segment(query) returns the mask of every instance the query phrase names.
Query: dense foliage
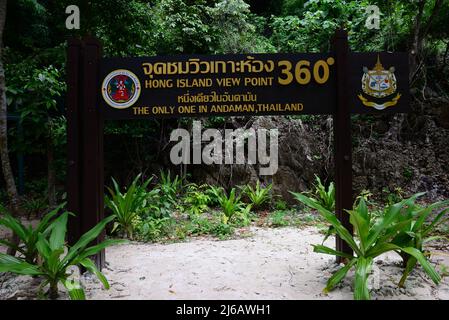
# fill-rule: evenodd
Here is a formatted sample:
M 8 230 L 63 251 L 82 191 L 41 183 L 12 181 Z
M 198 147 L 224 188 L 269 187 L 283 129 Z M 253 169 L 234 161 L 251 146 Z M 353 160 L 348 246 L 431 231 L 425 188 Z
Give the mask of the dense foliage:
M 58 283 L 62 284 L 67 290 L 71 299 L 76 300 L 85 300 L 84 290 L 78 280 L 73 277 L 69 269 L 72 266 L 83 266 L 100 280 L 105 288 L 109 289 L 109 284 L 106 278 L 97 268 L 91 257 L 108 246 L 124 242 L 119 240 L 107 240 L 95 245 L 90 245 L 100 234 L 104 228 L 115 216 L 110 216 L 99 223 L 80 237 L 78 241 L 71 246 L 66 246 L 66 237 L 69 212 L 63 212 L 59 214 L 60 208 L 44 216 L 37 228 L 23 226 L 21 222 L 8 215 L 0 223 L 4 225 L 20 236 L 21 242 L 20 256 L 16 257 L 0 252 L 0 272 L 9 272 L 42 278 L 40 288 L 42 289 L 48 285 L 48 296 L 52 299 L 58 298 Z
M 337 234 L 355 252 L 351 254 L 336 250 L 322 244 L 313 246 L 315 252 L 338 256 L 347 260 L 345 265 L 340 268 L 328 281 L 325 291 L 329 291 L 335 288 L 346 276 L 351 269 L 355 267 L 354 286 L 354 299 L 359 300 L 370 300 L 370 293 L 368 285 L 368 279 L 371 273 L 373 264 L 375 258 L 390 251 L 396 252 L 407 259 L 403 276 L 398 285 L 403 286 L 408 275 L 415 266 L 419 262 L 427 274 L 436 285 L 441 281 L 441 277 L 427 259 L 422 244 L 418 230 L 432 230 L 448 210 L 443 210 L 431 223 L 424 226 L 424 222 L 432 210 L 449 204 L 449 201 L 436 203 L 424 208 L 417 208 L 415 201 L 421 194 L 417 194 L 409 198 L 388 206 L 378 215 L 369 210 L 364 198 L 360 197 L 353 210 L 349 211 L 350 222 L 354 229 L 355 236 L 340 222 L 334 214 L 315 201 L 302 194 L 294 193 L 297 200 L 317 210 L 332 226 Z
M 90 32 L 103 42 L 105 56 L 135 56 L 159 54 L 193 53 L 329 51 L 332 33 L 342 25 L 349 30 L 351 49 L 360 51 L 383 50 L 407 50 L 420 48 L 417 59 L 430 67 L 420 69 L 414 76 L 413 85 L 419 88 L 430 84 L 442 92 L 447 91 L 448 29 L 444 23 L 449 19 L 449 1 L 430 0 L 426 1 L 308 0 L 266 0 L 262 1 L 224 0 L 143 0 L 80 1 L 82 21 L 81 30 L 71 31 L 65 29 L 64 18 L 65 7 L 74 1 L 17 0 L 8 2 L 6 25 L 4 58 L 6 68 L 8 112 L 19 116 L 22 129 L 10 122 L 10 143 L 12 151 L 26 155 L 26 181 L 42 180 L 49 171 L 49 191 L 59 185 L 57 194 L 40 196 L 54 205 L 54 197 L 63 197 L 63 185 L 65 173 L 65 42 L 68 36 L 81 36 Z M 106 132 L 107 176 L 119 176 L 129 181 L 129 177 L 143 171 L 143 164 L 151 162 L 162 163 L 166 161 L 162 148 L 166 142 L 170 127 L 178 127 L 177 120 L 136 122 L 131 125 L 124 123 L 107 123 Z M 369 3 L 378 5 L 382 13 L 379 30 L 365 28 L 367 16 L 366 7 Z M 118 160 L 123 148 L 129 150 L 126 172 Z M 222 123 L 222 117 L 208 120 L 211 126 Z M 417 13 L 422 9 L 420 26 L 417 31 Z M 27 183 L 26 192 L 33 194 L 33 186 Z M 45 161 L 30 161 L 38 158 Z M 157 167 L 150 170 L 158 171 Z
M 74 265 L 81 265 L 95 274 L 108 287 L 107 281 L 88 257 L 115 241 L 109 240 L 97 246 L 87 247 L 109 222 L 114 220 L 114 226 L 108 230 L 109 235 L 144 241 L 181 240 L 189 236 L 212 235 L 222 238 L 232 236 L 235 230 L 245 228 L 252 223 L 277 227 L 302 224 L 318 220 L 305 208 L 289 207 L 283 199 L 273 194 L 272 184 L 259 183 L 225 189 L 217 186 L 187 182 L 190 168 L 181 168 L 180 176 L 160 169 L 169 166 L 166 153 L 170 128 L 190 127 L 190 119 L 108 122 L 105 128 L 105 177 L 109 188 L 105 202 L 107 213 L 112 215 L 87 233 L 74 246 L 68 247 L 65 242 L 66 224 L 69 213 L 48 209 L 65 200 L 66 141 L 65 94 L 66 41 L 69 36 L 81 37 L 90 33 L 101 40 L 105 56 L 138 56 L 162 54 L 200 54 L 286 52 L 326 52 L 331 50 L 331 38 L 337 28 L 348 29 L 351 49 L 355 51 L 410 51 L 410 79 L 416 118 L 425 118 L 421 102 L 425 102 L 428 94 L 449 98 L 449 27 L 449 0 L 213 0 L 125 0 L 87 1 L 9 0 L 8 4 L 2 60 L 5 68 L 8 112 L 12 117 L 8 124 L 11 159 L 20 154 L 25 156 L 25 176 L 26 184 L 23 208 L 29 213 L 46 214 L 37 226 L 26 226 L 1 206 L 0 224 L 15 232 L 19 239 L 18 245 L 2 239 L 1 244 L 18 252 L 16 257 L 0 253 L 0 270 L 42 277 L 51 297 L 57 296 L 57 284 L 62 282 L 73 298 L 83 298 L 84 294 L 78 283 L 72 281 L 67 269 Z M 323 229 L 330 226 L 327 236 L 336 232 L 354 251 L 354 255 L 336 251 L 323 245 L 315 245 L 315 251 L 347 258 L 347 264 L 330 278 L 326 289 L 331 290 L 344 278 L 351 268 L 355 269 L 354 297 L 358 299 L 368 299 L 370 294 L 367 284 L 374 258 L 388 251 L 400 253 L 404 263 L 404 273 L 399 285 L 404 285 L 409 274 L 419 263 L 435 284 L 441 280 L 428 260 L 427 242 L 435 239 L 434 231 L 446 216 L 448 202 L 438 202 L 428 206 L 416 204 L 417 195 L 404 200 L 400 187 L 393 193 L 386 189 L 387 205 L 369 207 L 369 193 L 364 193 L 349 214 L 356 233 L 352 235 L 335 217 L 335 189 L 333 183 L 325 183 L 317 176 L 313 192 L 294 195 L 304 204 L 319 211 L 326 223 Z M 81 30 L 70 31 L 65 28 L 65 7 L 78 1 L 81 9 Z M 376 4 L 381 10 L 380 29 L 368 29 L 365 24 L 368 17 L 366 6 Z M 222 116 L 205 120 L 204 127 L 224 127 L 228 124 Z M 372 124 L 372 116 L 359 115 L 356 121 Z M 4 191 L 0 186 L 0 204 L 9 204 Z M 414 173 L 405 167 L 403 175 L 411 179 Z M 314 124 L 312 116 L 299 118 Z M 375 127 L 370 134 L 376 136 Z

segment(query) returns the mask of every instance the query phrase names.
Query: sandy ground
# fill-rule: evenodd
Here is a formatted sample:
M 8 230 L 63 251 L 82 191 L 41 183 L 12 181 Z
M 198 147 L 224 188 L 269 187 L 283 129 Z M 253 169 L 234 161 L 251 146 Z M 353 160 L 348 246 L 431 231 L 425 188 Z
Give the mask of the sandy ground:
M 319 244 L 323 237 L 316 228 L 310 227 L 305 229 L 289 228 L 271 229 L 251 228 L 253 236 L 242 239 L 221 241 L 206 239 L 196 239 L 186 243 L 166 244 L 129 244 L 109 248 L 106 252 L 108 264 L 105 273 L 111 284 L 111 290 L 101 290 L 99 285 L 89 279 L 85 280 L 89 298 L 94 299 L 352 299 L 351 284 L 352 278 L 345 281 L 341 287 L 326 295 L 322 294 L 326 281 L 337 267 L 333 257 L 312 252 L 312 244 Z M 376 261 L 374 272 L 370 285 L 373 289 L 373 299 L 449 299 L 449 279 L 445 278 L 437 289 L 420 271 L 415 272 L 408 281 L 406 289 L 400 289 L 395 286 L 401 275 L 397 255 L 393 254 Z M 334 240 L 330 239 L 328 244 L 332 245 Z
M 220 241 L 208 238 L 197 238 L 184 243 L 164 244 L 151 244 L 133 243 L 111 247 L 106 250 L 107 267 L 104 271 L 111 285 L 110 290 L 103 290 L 98 282 L 90 274 L 81 278 L 89 299 L 334 299 L 352 299 L 352 274 L 341 285 L 328 295 L 321 293 L 326 281 L 337 268 L 333 257 L 312 252 L 312 244 L 319 244 L 323 237 L 314 226 L 301 229 L 295 228 L 264 229 L 255 227 L 251 229 L 252 236 L 234 240 Z M 405 289 L 399 289 L 396 285 L 401 275 L 399 260 L 395 254 L 381 256 L 376 262 L 370 283 L 373 299 L 449 299 L 449 279 L 445 278 L 438 288 L 419 270 L 412 274 Z M 28 277 L 10 277 L 0 280 L 0 299 L 26 299 L 36 284 Z M 435 256 L 433 261 L 449 265 L 447 257 Z M 333 245 L 334 239 L 329 239 L 328 244 Z

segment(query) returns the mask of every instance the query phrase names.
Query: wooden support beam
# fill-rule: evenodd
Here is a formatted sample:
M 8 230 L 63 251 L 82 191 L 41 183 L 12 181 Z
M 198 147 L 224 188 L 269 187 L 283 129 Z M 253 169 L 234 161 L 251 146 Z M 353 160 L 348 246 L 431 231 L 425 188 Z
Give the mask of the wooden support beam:
M 71 38 L 68 42 L 67 55 L 67 109 L 66 115 L 67 121 L 67 152 L 68 156 L 67 161 L 67 209 L 78 216 L 74 217 L 70 217 L 68 223 L 68 240 L 69 244 L 74 244 L 80 236 L 81 226 L 80 212 L 81 206 L 80 190 L 81 180 L 80 172 L 81 168 L 80 163 L 80 121 L 80 102 L 79 98 L 80 94 L 80 77 L 81 49 L 82 43 L 80 40 Z
M 348 230 L 352 233 L 352 226 L 349 221 L 349 214 L 344 210 L 351 210 L 353 205 L 352 184 L 352 146 L 351 125 L 350 110 L 348 92 L 350 92 L 348 85 L 348 65 L 349 45 L 347 32 L 343 30 L 338 30 L 334 37 L 334 48 L 336 61 L 337 75 L 337 107 L 336 112 L 333 117 L 334 121 L 333 125 L 334 133 L 334 155 L 335 171 L 336 201 L 335 212 L 337 217 Z M 354 252 L 340 237 L 336 236 L 336 250 L 351 254 Z M 341 258 L 337 256 L 337 262 L 342 262 Z
M 68 106 L 67 114 L 68 124 L 68 185 L 67 189 L 68 195 L 68 209 L 77 216 L 69 220 L 69 242 L 73 244 L 81 235 L 89 230 L 104 218 L 103 188 L 104 184 L 103 163 L 103 118 L 98 106 L 99 78 L 99 60 L 101 56 L 101 45 L 95 38 L 87 37 L 81 41 L 77 40 L 70 40 L 68 48 Z M 104 250 L 94 258 L 98 267 L 104 267 Z M 98 243 L 104 238 L 104 234 L 94 241 Z

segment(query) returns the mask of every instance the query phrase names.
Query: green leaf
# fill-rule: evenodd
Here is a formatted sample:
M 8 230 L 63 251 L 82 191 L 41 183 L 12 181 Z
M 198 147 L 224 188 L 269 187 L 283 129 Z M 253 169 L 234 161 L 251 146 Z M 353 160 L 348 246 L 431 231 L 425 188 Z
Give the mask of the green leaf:
M 350 215 L 350 222 L 354 227 L 359 237 L 360 241 L 360 249 L 363 256 L 365 253 L 369 232 L 369 223 L 358 210 L 354 211 L 347 211 Z
M 428 237 L 423 240 L 423 243 L 425 243 L 437 240 L 444 240 L 449 241 L 449 238 L 445 236 L 430 236 L 432 237 Z
M 370 300 L 370 295 L 368 287 L 368 278 L 371 271 L 373 259 L 369 258 L 359 257 L 357 261 L 354 288 L 354 300 Z
M 314 245 L 314 252 L 319 253 L 327 254 L 347 258 L 352 260 L 354 258 L 352 255 L 339 251 L 337 251 L 333 249 L 323 245 Z
M 49 227 L 48 225 L 50 221 L 54 216 L 58 214 L 58 213 L 65 205 L 65 203 L 63 203 L 56 208 L 45 215 L 39 223 L 37 227 L 36 228 L 36 232 L 43 232 L 45 233 L 47 228 Z
M 40 255 L 46 260 L 50 259 L 51 254 L 51 250 L 50 246 L 48 242 L 42 234 L 39 234 L 38 236 L 38 240 L 36 243 L 36 247 Z
M 343 280 L 347 273 L 357 262 L 358 258 L 353 258 L 351 261 L 341 268 L 336 272 L 333 275 L 328 281 L 325 289 L 325 293 L 329 292 L 329 291 L 333 290 L 334 287 Z
M 98 270 L 93 261 L 88 258 L 86 258 L 82 260 L 81 259 L 80 264 L 85 267 L 88 271 L 97 276 L 97 277 L 102 283 L 105 289 L 109 289 L 109 284 L 105 276 Z
M 85 247 L 96 238 L 97 238 L 107 224 L 113 220 L 116 216 L 110 216 L 104 219 L 91 229 L 82 235 L 78 241 L 71 247 L 70 247 L 66 256 L 63 260 L 63 263 L 69 263 L 75 258 L 79 251 Z
M 427 260 L 425 257 L 418 249 L 410 247 L 406 247 L 408 248 L 400 248 L 403 252 L 407 253 L 417 259 L 427 274 L 432 280 L 435 284 L 439 284 L 440 280 L 441 282 L 441 277 Z
M 76 261 L 78 261 L 96 254 L 107 247 L 113 245 L 124 244 L 129 242 L 126 240 L 123 240 L 109 239 L 102 242 L 101 243 L 87 248 L 81 252 L 78 258 L 76 258 Z M 76 264 L 78 262 L 73 262 Z
M 410 256 L 407 262 L 406 267 L 400 280 L 398 286 L 400 287 L 404 287 L 405 282 L 408 276 L 415 267 L 417 263 L 417 259 L 412 256 Z
M 396 219 L 400 212 L 403 207 L 412 205 L 416 198 L 426 193 L 418 193 L 411 197 L 393 205 L 389 207 L 382 219 L 371 228 L 369 236 L 366 244 L 366 248 L 371 247 L 378 239 L 380 234 L 391 226 Z
M 385 243 L 380 243 L 369 249 L 366 253 L 366 257 L 369 257 L 374 258 L 386 252 L 400 250 L 400 248 L 399 246 L 392 243 L 384 242 Z
M 360 215 L 365 221 L 369 221 L 370 220 L 369 218 L 368 209 L 365 201 L 363 197 L 361 198 L 360 199 L 359 204 L 357 207 L 357 211 Z
M 0 225 L 3 225 L 8 228 L 18 236 L 22 241 L 26 242 L 28 237 L 28 233 L 27 230 L 20 221 L 16 219 L 12 216 L 8 214 L 7 214 L 1 219 L 0 220 Z
M 329 211 L 316 202 L 307 197 L 302 194 L 298 193 L 290 192 L 297 200 L 307 205 L 312 208 L 316 209 L 326 220 L 334 226 L 335 230 L 340 237 L 354 250 L 358 256 L 363 255 L 359 247 L 358 247 L 351 234 L 341 223 L 334 214 Z
M 444 206 L 449 205 L 449 200 L 445 200 L 447 201 L 443 201 L 437 202 L 432 204 L 426 208 L 418 212 L 419 217 L 414 226 L 413 225 L 413 230 L 415 231 L 421 228 L 424 223 L 431 212 L 435 209 Z M 445 213 L 449 211 L 449 207 L 438 214 L 433 220 L 429 227 L 431 229 L 433 228 L 444 215 Z
M 64 246 L 67 227 L 68 212 L 65 212 L 52 223 L 53 226 L 49 241 L 50 249 L 53 250 L 59 249 Z
M 84 290 L 82 288 L 80 283 L 73 280 L 64 279 L 66 280 L 62 280 L 62 282 L 64 286 L 68 291 L 71 300 L 84 300 L 86 299 Z
M 426 235 L 434 229 L 439 223 L 445 214 L 449 212 L 449 208 L 447 209 L 446 209 L 441 212 L 435 217 L 430 225 L 424 229 L 422 233 L 424 237 Z
M 0 272 L 10 272 L 23 275 L 39 275 L 43 274 L 37 266 L 30 264 L 12 256 L 0 252 Z

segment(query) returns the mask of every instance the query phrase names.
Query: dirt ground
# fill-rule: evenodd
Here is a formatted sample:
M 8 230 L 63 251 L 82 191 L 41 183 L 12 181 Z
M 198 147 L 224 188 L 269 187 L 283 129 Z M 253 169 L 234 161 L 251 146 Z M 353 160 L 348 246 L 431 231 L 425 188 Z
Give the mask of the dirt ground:
M 334 299 L 352 299 L 352 274 L 341 285 L 328 295 L 321 293 L 326 281 L 337 268 L 333 257 L 312 252 L 312 244 L 319 244 L 323 237 L 315 227 L 269 229 L 252 227 L 250 231 L 252 235 L 241 239 L 220 241 L 209 238 L 197 238 L 184 243 L 164 244 L 151 244 L 133 243 L 111 247 L 106 250 L 107 267 L 104 272 L 111 285 L 110 290 L 104 290 L 98 282 L 90 275 L 81 276 L 81 280 L 86 289 L 88 299 Z M 406 289 L 400 289 L 396 285 L 401 275 L 399 260 L 395 254 L 381 256 L 376 262 L 370 283 L 373 299 L 449 299 L 449 278 L 444 278 L 442 283 L 437 287 L 419 269 L 409 277 Z M 0 281 L 0 299 L 26 299 L 36 286 L 36 281 L 28 277 L 17 277 L 9 276 Z M 439 264 L 449 265 L 448 256 L 433 256 L 433 261 Z M 332 245 L 334 240 L 329 238 L 328 244 Z
M 197 239 L 184 243 L 151 245 L 135 243 L 108 248 L 106 252 L 108 264 L 105 273 L 111 284 L 111 290 L 101 290 L 100 285 L 89 279 L 85 279 L 89 298 L 94 299 L 352 299 L 351 284 L 352 277 L 344 282 L 342 286 L 327 295 L 322 294 L 326 281 L 337 267 L 333 257 L 313 252 L 312 245 L 320 243 L 323 237 L 316 228 L 310 227 L 305 229 L 291 228 L 270 229 L 252 228 L 253 236 L 237 240 L 219 241 L 208 239 Z M 377 260 L 370 285 L 373 289 L 373 299 L 449 299 L 449 279 L 445 278 L 438 288 L 420 271 L 413 273 L 407 283 L 407 288 L 399 289 L 396 284 L 402 275 L 399 260 L 394 254 L 384 256 Z M 329 246 L 335 240 L 329 239 Z M 447 260 L 438 262 L 449 264 Z

